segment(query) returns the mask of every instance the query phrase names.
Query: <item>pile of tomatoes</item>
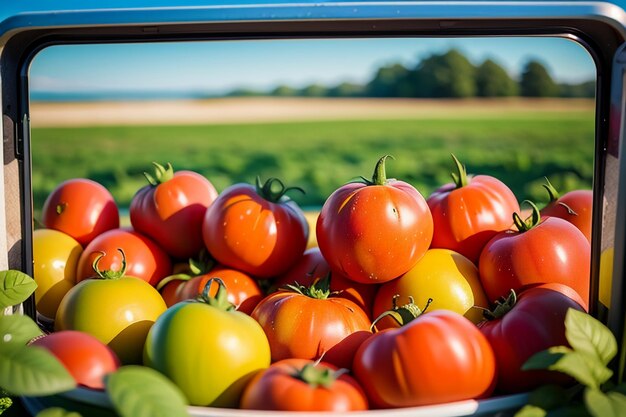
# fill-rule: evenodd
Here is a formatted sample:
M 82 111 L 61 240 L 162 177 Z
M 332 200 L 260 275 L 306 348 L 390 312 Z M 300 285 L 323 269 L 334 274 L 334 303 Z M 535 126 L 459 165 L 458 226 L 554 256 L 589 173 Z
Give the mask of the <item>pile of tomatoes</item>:
M 569 307 L 585 311 L 589 301 L 589 286 L 592 191 L 572 191 L 562 196 L 546 181 L 550 201 L 541 210 L 530 201 L 523 217 L 517 199 L 505 184 L 490 175 L 469 176 L 455 156 L 453 180 L 425 198 L 410 183 L 386 177 L 386 155 L 376 163 L 372 178 L 339 186 L 327 199 L 314 224 L 288 195 L 303 191 L 274 178 L 252 184 L 235 184 L 218 193 L 209 180 L 198 174 L 155 163 L 147 185 L 136 192 L 130 207 L 130 227 L 120 227 L 119 209 L 110 193 L 98 183 L 85 179 L 72 179 L 59 184 L 44 203 L 41 228 L 34 231 L 34 277 L 38 284 L 35 303 L 42 320 L 53 323 L 54 333 L 36 342 L 58 352 L 60 343 L 46 342 L 47 337 L 68 338 L 73 347 L 80 346 L 77 333 L 98 341 L 106 350 L 86 349 L 65 365 L 72 370 L 78 361 L 98 362 L 98 355 L 109 362 L 100 368 L 101 378 L 73 373 L 80 384 L 99 390 L 103 375 L 120 364 L 142 364 L 161 371 L 179 387 L 192 405 L 277 410 L 341 411 L 415 406 L 481 398 L 527 390 L 551 380 L 562 385 L 572 382 L 560 375 L 520 370 L 523 363 L 533 354 L 552 346 L 568 344 L 564 336 L 564 316 Z M 306 248 L 312 233 L 317 244 Z

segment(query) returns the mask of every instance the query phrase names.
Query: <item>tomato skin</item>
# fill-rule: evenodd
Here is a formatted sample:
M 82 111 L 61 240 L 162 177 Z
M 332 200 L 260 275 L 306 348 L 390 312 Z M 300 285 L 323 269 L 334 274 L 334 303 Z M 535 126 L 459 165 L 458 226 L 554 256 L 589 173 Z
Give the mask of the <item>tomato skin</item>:
M 230 268 L 218 266 L 212 269 L 209 273 L 195 277 L 184 283 L 182 287 L 178 290 L 176 296 L 177 302 L 192 299 L 201 294 L 209 279 L 217 277 L 223 281 L 228 293 L 227 300 L 231 303 L 236 306 L 237 310 L 246 314 L 251 314 L 253 310 L 262 299 L 264 295 L 255 280 L 250 276 L 240 271 Z M 210 289 L 209 294 L 214 297 L 218 289 L 215 286 Z
M 418 406 L 487 397 L 493 390 L 495 383 L 496 369 L 494 353 L 487 340 L 471 322 L 459 314 L 445 310 L 436 310 L 422 315 L 400 328 L 383 330 L 375 334 L 365 341 L 357 351 L 353 366 L 354 375 L 366 392 L 370 404 L 377 408 L 392 408 Z
M 477 175 L 468 179 L 468 185 L 458 188 L 453 184 L 447 184 L 441 187 L 431 194 L 427 201 L 433 217 L 434 225 L 434 233 L 431 247 L 450 249 L 463 255 L 476 264 L 484 245 L 499 231 L 507 230 L 512 224 L 512 214 L 520 211 L 520 207 L 513 192 L 501 181 L 491 176 L 483 175 Z
M 398 277 L 408 271 L 423 255 L 430 245 L 433 234 L 433 220 L 425 199 L 414 187 L 405 182 L 391 179 L 380 181 L 376 180 L 370 185 L 359 183 L 348 183 L 335 190 L 324 203 L 317 221 L 316 230 L 318 244 L 321 252 L 333 270 L 339 271 L 350 279 L 362 283 L 382 283 Z M 375 171 L 384 160 L 384 156 L 379 162 Z M 381 181 L 383 185 L 375 185 Z
M 497 388 L 500 393 L 512 393 L 530 390 L 544 384 L 562 384 L 570 381 L 561 374 L 543 371 L 521 371 L 522 365 L 533 355 L 554 346 L 569 346 L 565 334 L 565 316 L 569 307 L 583 312 L 583 307 L 563 293 L 569 292 L 575 294 L 577 293 L 561 284 L 553 283 L 526 289 L 518 297 L 514 307 L 500 318 L 480 323 L 478 328 L 486 336 L 494 350 L 497 364 L 498 376 Z
M 334 364 L 341 367 L 350 367 L 352 356 L 359 344 L 347 338 L 354 333 L 369 333 L 370 320 L 362 309 L 349 300 L 338 297 L 330 297 L 326 299 L 318 299 L 290 291 L 279 291 L 268 296 L 261 301 L 252 312 L 252 317 L 259 322 L 266 334 L 271 347 L 272 361 L 290 358 L 310 359 L 314 360 L 335 348 L 332 354 Z M 330 360 L 324 355 L 325 361 Z
M 31 341 L 31 345 L 42 347 L 51 352 L 64 366 L 76 381 L 79 384 L 89 388 L 102 390 L 105 388 L 103 379 L 106 375 L 119 369 L 120 363 L 115 353 L 106 345 L 96 338 L 83 332 L 67 330 L 49 334 Z
M 443 309 L 454 311 L 477 323 L 482 320 L 482 311 L 474 306 L 488 308 L 487 298 L 481 285 L 477 267 L 465 256 L 447 249 L 429 249 L 413 268 L 399 278 L 382 285 L 378 291 L 374 303 L 373 316 L 376 317 L 393 307 L 392 299 L 397 293 L 400 303 L 407 303 L 409 297 L 413 297 L 415 304 L 421 308 L 428 304 L 428 300 L 433 299 L 428 307 L 428 311 Z M 397 327 L 391 318 L 386 318 L 376 323 L 379 330 L 388 327 Z
M 310 286 L 316 278 L 324 277 L 329 273 L 331 273 L 330 286 L 331 292 L 335 292 L 337 297 L 346 298 L 358 305 L 371 318 L 372 307 L 375 296 L 379 286 L 374 284 L 362 284 L 349 279 L 339 272 L 330 270 L 330 267 L 322 255 L 318 247 L 314 247 L 306 250 L 301 258 L 297 261 L 295 265 L 284 274 L 276 278 L 273 282 L 275 288 L 280 288 L 296 282 L 303 286 Z
M 70 236 L 62 232 L 51 229 L 38 229 L 33 232 L 33 277 L 38 285 L 35 291 L 36 308 L 37 312 L 48 319 L 54 319 L 59 305 L 63 297 L 76 284 L 76 270 L 79 258 L 83 251 L 82 245 Z
M 134 229 L 153 239 L 173 258 L 186 259 L 196 256 L 204 246 L 202 238 L 201 227 L 206 210 L 217 197 L 218 193 L 212 183 L 197 172 L 181 170 L 174 173 L 172 178 L 155 186 L 149 184 L 137 191 L 130 204 L 130 220 Z
M 270 350 L 266 336 L 258 323 L 246 314 L 236 311 L 225 311 L 196 301 L 183 301 L 169 308 L 157 321 L 148 334 L 144 352 L 144 364 L 152 367 L 170 378 L 185 394 L 191 405 L 222 407 L 234 407 L 238 405 L 243 389 L 254 373 L 268 367 L 270 363 Z
M 122 257 L 118 250 L 120 248 L 125 252 L 127 263 L 126 274 L 146 281 L 152 285 L 156 285 L 160 279 L 171 274 L 172 270 L 172 264 L 168 255 L 151 239 L 133 230 L 121 229 L 115 229 L 106 232 L 96 238 L 84 249 L 77 266 L 77 282 L 94 276 L 92 264 L 101 251 L 106 254 L 99 262 L 101 270 L 119 270 L 122 265 Z
M 291 358 L 273 363 L 268 369 L 258 373 L 246 387 L 241 400 L 240 408 L 248 409 L 284 411 L 323 411 L 342 412 L 367 410 L 367 400 L 364 393 L 356 380 L 347 374 L 343 374 L 328 387 L 318 386 L 314 387 L 303 381 L 293 376 L 295 370 L 300 370 L 306 365 L 315 363 L 311 360 Z M 316 366 L 336 371 L 338 367 L 322 362 Z
M 592 218 L 593 204 L 593 192 L 590 190 L 574 190 L 564 194 L 555 201 L 551 202 L 541 210 L 541 215 L 546 216 L 559 217 L 575 225 L 585 236 L 591 245 Z M 567 205 L 574 213 L 568 210 L 563 204 Z
M 44 203 L 42 211 L 42 222 L 46 228 L 62 231 L 77 240 L 83 247 L 97 236 L 108 230 L 119 228 L 119 210 L 110 192 L 103 185 L 88 179 L 76 178 L 67 180 L 59 184 L 48 196 Z
M 202 226 L 203 239 L 206 247 L 216 260 L 220 263 L 262 278 L 271 277 L 285 272 L 303 253 L 307 245 L 309 230 L 307 221 L 301 209 L 291 200 L 283 200 L 276 202 L 269 201 L 262 197 L 252 185 L 240 183 L 231 186 L 222 192 L 206 212 Z
M 512 289 L 518 292 L 529 286 L 551 282 L 561 283 L 570 287 L 578 293 L 587 307 L 589 299 L 590 261 L 591 254 L 590 245 L 580 230 L 565 220 L 554 217 L 542 218 L 538 225 L 524 232 L 510 230 L 499 233 L 486 244 L 479 261 L 479 271 L 482 283 L 490 302 L 494 302 L 501 297 L 506 297 Z
M 69 291 L 60 303 L 55 320 L 55 331 L 70 330 L 76 330 L 90 334 L 111 348 L 117 355 L 123 364 L 134 364 L 141 363 L 143 347 L 147 333 L 154 322 L 166 309 L 166 305 L 157 290 L 142 279 L 126 276 L 116 279 L 88 279 L 80 282 Z

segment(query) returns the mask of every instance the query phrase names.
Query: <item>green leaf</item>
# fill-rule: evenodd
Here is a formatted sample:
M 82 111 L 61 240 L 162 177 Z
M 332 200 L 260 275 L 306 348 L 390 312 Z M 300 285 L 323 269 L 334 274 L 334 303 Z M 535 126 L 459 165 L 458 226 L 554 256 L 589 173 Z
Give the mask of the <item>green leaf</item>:
M 547 414 L 546 410 L 534 405 L 525 405 L 524 407 L 517 412 L 514 416 L 515 417 L 545 417 Z
M 0 351 L 0 386 L 15 395 L 34 396 L 50 395 L 67 391 L 76 387 L 76 382 L 63 365 L 49 352 L 43 348 L 32 346 L 22 346 L 22 347 L 5 351 Z
M 570 395 L 566 389 L 560 386 L 554 385 L 544 385 L 534 390 L 530 393 L 528 402 L 544 410 L 552 410 L 558 407 L 565 405 L 570 397 Z
M 48 408 L 41 411 L 35 417 L 82 417 L 80 413 L 75 412 L 71 412 L 59 407 L 51 407 L 53 408 Z
M 177 386 L 164 376 L 155 370 L 146 367 L 129 365 L 122 368 L 106 377 L 106 390 L 117 412 L 123 417 L 176 417 L 189 416 L 186 407 L 187 401 Z
M 29 341 L 38 336 L 42 335 L 42 332 L 35 322 L 30 317 L 19 315 L 10 315 L 8 316 L 0 316 L 0 352 L 5 352 L 9 350 L 25 346 Z
M 0 309 L 19 304 L 27 300 L 37 287 L 37 285 L 34 279 L 20 271 L 14 270 L 0 271 Z
M 609 380 L 614 373 L 601 363 L 598 359 L 565 347 L 560 346 L 551 348 L 532 356 L 522 367 L 523 370 L 541 369 L 545 369 L 562 372 L 574 378 L 580 383 L 588 387 L 595 388 L 599 388 L 601 384 Z
M 566 337 L 572 348 L 578 352 L 591 356 L 600 360 L 603 365 L 607 365 L 617 354 L 617 343 L 615 338 L 611 331 L 602 323 L 590 315 L 586 313 L 569 308 L 565 319 Z
M 584 401 L 587 408 L 593 417 L 623 417 L 626 410 L 626 396 L 617 392 L 611 392 L 607 394 L 595 389 L 586 389 L 584 395 Z
M 581 403 L 580 405 L 571 405 L 565 406 L 553 411 L 549 412 L 547 417 L 592 417 Z

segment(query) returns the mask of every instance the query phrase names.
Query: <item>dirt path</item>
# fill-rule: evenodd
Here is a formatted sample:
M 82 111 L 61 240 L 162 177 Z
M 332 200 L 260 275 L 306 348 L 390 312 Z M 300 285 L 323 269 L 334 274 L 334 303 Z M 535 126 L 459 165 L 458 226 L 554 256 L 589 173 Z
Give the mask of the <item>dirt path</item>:
M 595 101 L 586 99 L 488 99 L 446 100 L 388 99 L 268 98 L 224 98 L 201 100 L 102 102 L 48 103 L 36 102 L 31 104 L 31 126 L 38 127 L 125 125 L 249 123 L 289 121 L 390 118 L 427 118 L 472 117 L 520 112 L 593 111 Z

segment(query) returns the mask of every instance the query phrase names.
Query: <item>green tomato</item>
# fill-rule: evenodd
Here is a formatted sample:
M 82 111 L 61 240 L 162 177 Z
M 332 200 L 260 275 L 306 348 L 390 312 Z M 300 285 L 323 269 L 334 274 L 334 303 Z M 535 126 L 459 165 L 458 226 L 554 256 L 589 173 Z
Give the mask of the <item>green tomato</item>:
M 144 352 L 144 364 L 159 371 L 171 379 L 185 394 L 191 405 L 223 407 L 236 407 L 247 383 L 256 372 L 268 367 L 271 359 L 269 343 L 261 326 L 249 316 L 236 310 L 226 299 L 226 291 L 221 280 L 217 280 L 220 286 L 214 299 L 208 296 L 208 291 L 214 280 L 207 282 L 201 301 L 191 300 L 179 303 L 169 308 L 156 322 L 148 334 Z
M 68 291 L 59 306 L 55 321 L 55 331 L 68 330 L 76 330 L 90 334 L 109 346 L 117 355 L 123 364 L 139 364 L 142 360 L 143 346 L 149 330 L 156 320 L 167 308 L 162 298 L 156 289 L 141 279 L 124 275 L 124 266 L 121 271 L 97 271 L 100 278 L 89 279 L 82 281 Z

